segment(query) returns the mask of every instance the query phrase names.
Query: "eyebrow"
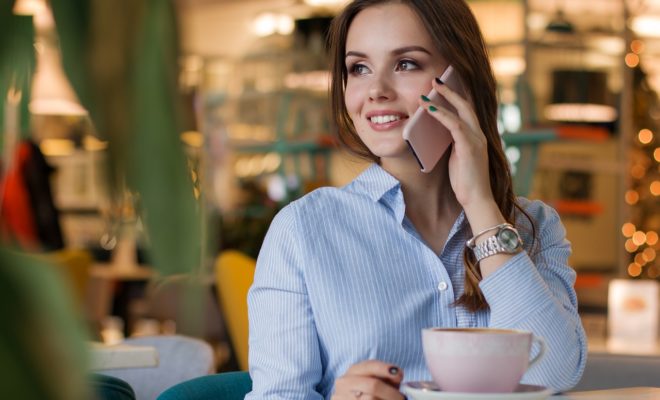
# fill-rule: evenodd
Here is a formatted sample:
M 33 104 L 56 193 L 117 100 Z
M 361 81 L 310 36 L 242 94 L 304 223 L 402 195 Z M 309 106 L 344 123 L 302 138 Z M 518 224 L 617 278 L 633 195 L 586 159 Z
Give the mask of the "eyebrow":
M 431 53 L 425 48 L 421 46 L 407 46 L 398 48 L 391 51 L 391 54 L 395 55 L 399 55 L 410 52 L 414 52 L 416 51 L 425 53 L 430 55 Z M 366 58 L 366 54 L 362 52 L 352 51 L 347 52 L 345 57 L 353 56 L 357 57 Z

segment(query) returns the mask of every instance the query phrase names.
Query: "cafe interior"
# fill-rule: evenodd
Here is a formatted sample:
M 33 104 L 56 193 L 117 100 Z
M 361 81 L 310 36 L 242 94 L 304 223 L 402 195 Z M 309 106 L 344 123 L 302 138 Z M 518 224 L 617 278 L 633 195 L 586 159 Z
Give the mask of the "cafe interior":
M 4 317 L 0 347 L 4 398 L 201 399 L 223 392 L 228 399 L 241 398 L 249 388 L 247 298 L 262 241 L 274 216 L 284 205 L 322 186 L 345 186 L 369 165 L 339 147 L 329 109 L 326 31 L 346 0 L 178 0 L 174 1 L 6 0 L 0 13 L 2 121 L 0 176 L 0 296 Z M 575 270 L 579 312 L 588 338 L 589 358 L 578 391 L 660 386 L 660 345 L 658 340 L 660 309 L 660 205 L 660 0 L 468 0 L 485 36 L 498 86 L 498 129 L 513 172 L 515 194 L 546 202 L 559 212 L 573 250 L 569 263 Z M 211 392 L 194 398 L 195 382 Z

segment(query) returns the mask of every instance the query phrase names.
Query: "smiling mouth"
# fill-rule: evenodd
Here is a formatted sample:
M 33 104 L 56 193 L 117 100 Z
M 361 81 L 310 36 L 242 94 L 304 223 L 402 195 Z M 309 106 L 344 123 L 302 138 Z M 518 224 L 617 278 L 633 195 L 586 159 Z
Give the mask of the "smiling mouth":
M 376 116 L 369 117 L 369 121 L 375 124 L 384 124 L 405 119 L 398 115 L 380 115 Z

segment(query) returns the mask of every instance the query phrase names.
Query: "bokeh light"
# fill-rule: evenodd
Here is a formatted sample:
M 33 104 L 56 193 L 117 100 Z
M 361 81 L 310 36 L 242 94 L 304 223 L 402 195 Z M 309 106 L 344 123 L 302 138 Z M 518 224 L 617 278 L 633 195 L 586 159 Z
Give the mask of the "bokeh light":
M 630 47 L 631 51 L 636 54 L 640 54 L 644 51 L 645 45 L 643 41 L 638 39 L 636 39 L 631 42 Z
M 650 143 L 653 139 L 653 133 L 651 130 L 644 128 L 646 129 L 641 129 L 638 134 L 638 139 L 642 144 L 646 144 Z
M 659 196 L 660 194 L 660 181 L 656 180 L 650 184 L 650 192 L 655 196 Z
M 625 62 L 628 67 L 632 68 L 636 67 L 639 63 L 640 60 L 638 55 L 633 53 L 627 53 L 625 57 Z
M 631 172 L 630 173 L 632 177 L 636 179 L 640 179 L 643 178 L 646 173 L 646 170 L 643 165 L 637 164 L 631 168 Z
M 637 231 L 633 234 L 632 239 L 635 245 L 639 246 L 643 245 L 646 241 L 646 235 L 644 232 L 640 231 Z
M 642 268 L 639 264 L 635 263 L 630 263 L 627 270 L 629 275 L 632 277 L 637 277 L 641 274 L 642 270 Z
M 629 222 L 628 222 L 623 225 L 621 230 L 623 235 L 628 238 L 632 237 L 632 236 L 636 230 L 636 229 L 635 225 Z
M 633 190 L 628 190 L 625 194 L 625 200 L 627 204 L 632 205 L 636 204 L 639 200 L 639 194 L 637 191 Z
M 642 252 L 642 254 L 646 262 L 650 262 L 654 261 L 657 255 L 655 249 L 648 247 Z

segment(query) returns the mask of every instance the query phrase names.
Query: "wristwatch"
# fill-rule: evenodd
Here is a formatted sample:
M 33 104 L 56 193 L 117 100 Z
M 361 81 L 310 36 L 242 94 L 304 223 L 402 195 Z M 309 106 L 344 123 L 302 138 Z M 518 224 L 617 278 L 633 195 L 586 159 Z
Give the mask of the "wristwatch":
M 497 254 L 514 254 L 519 253 L 522 249 L 522 240 L 517 230 L 510 224 L 502 224 L 497 227 L 496 233 L 477 245 L 472 244 L 472 248 L 477 262 L 478 262 L 487 257 Z

